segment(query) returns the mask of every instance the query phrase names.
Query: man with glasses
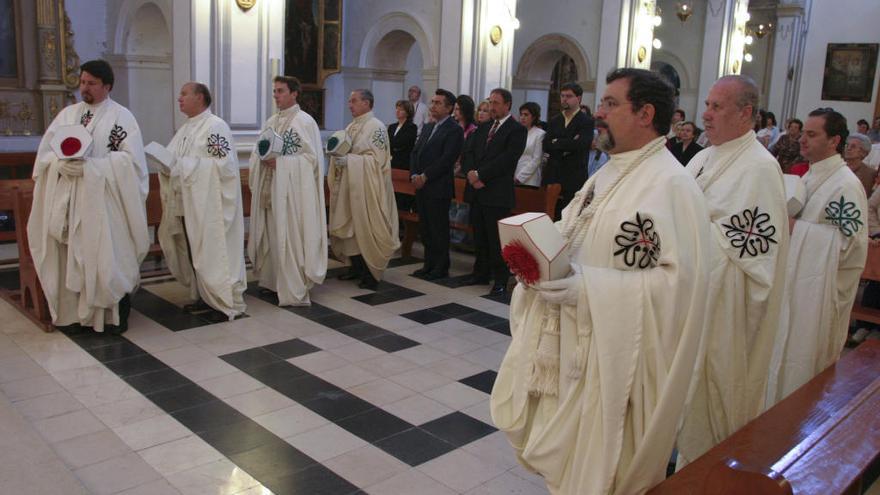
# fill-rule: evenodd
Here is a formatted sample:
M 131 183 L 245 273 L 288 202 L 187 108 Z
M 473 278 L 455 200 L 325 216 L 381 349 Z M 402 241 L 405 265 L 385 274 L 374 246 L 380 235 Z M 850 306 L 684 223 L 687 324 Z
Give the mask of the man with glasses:
M 689 389 L 703 332 L 711 252 L 708 213 L 703 196 L 692 178 L 666 148 L 666 138 L 673 109 L 674 90 L 662 77 L 649 71 L 628 68 L 613 71 L 606 79 L 608 84 L 596 117 L 609 125 L 600 142 L 612 157 L 575 195 L 556 226 L 567 243 L 572 263 L 569 277 L 530 286 L 518 285 L 513 294 L 510 311 L 512 340 L 498 374 L 491 398 L 491 412 L 496 425 L 507 434 L 521 462 L 544 478 L 552 493 L 626 494 L 643 493 L 663 479 Z

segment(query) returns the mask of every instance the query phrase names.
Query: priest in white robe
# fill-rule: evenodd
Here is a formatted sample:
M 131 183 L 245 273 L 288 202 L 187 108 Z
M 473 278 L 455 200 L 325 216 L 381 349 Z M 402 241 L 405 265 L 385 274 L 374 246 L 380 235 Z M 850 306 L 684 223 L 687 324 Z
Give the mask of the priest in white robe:
M 696 387 L 678 441 L 678 467 L 691 462 L 763 412 L 764 399 L 771 352 L 778 328 L 779 306 L 784 285 L 785 261 L 788 249 L 788 217 L 782 174 L 777 161 L 757 140 L 752 128 L 759 97 L 757 85 L 747 76 L 725 76 L 716 82 L 710 90 L 703 115 L 704 127 L 712 146 L 699 153 L 686 165 L 705 195 L 710 212 L 712 239 L 715 252 L 710 284 L 709 307 L 705 352 L 698 366 Z
M 131 112 L 108 97 L 114 82 L 112 68 L 104 60 L 93 60 L 81 65 L 80 92 L 83 101 L 64 108 L 51 123 L 40 143 L 33 172 L 35 182 L 32 208 L 28 223 L 27 234 L 36 270 L 48 303 L 54 325 L 76 331 L 88 326 L 98 331 L 121 333 L 127 330 L 127 319 L 130 308 L 129 296 L 138 286 L 140 265 L 149 247 L 145 202 L 148 189 L 148 177 L 140 129 Z M 60 125 L 83 125 L 93 140 L 92 146 L 82 160 L 60 160 L 50 145 Z
M 281 155 L 265 161 L 260 160 L 259 150 L 255 149 L 251 156 L 249 181 L 252 194 L 248 254 L 253 264 L 253 273 L 263 289 L 277 294 L 279 305 L 310 306 L 309 288 L 324 281 L 327 265 L 327 234 L 324 203 L 323 156 L 320 132 L 315 120 L 296 104 L 300 89 L 299 79 L 287 76 L 276 76 L 273 85 L 273 95 L 279 111 L 267 121 L 264 130 L 271 129 L 282 139 Z
M 791 240 L 778 333 L 772 353 L 766 406 L 771 407 L 838 360 L 846 340 L 850 314 L 866 259 L 868 242 L 867 201 L 863 185 L 847 166 L 842 155 L 848 134 L 845 117 L 831 109 L 819 109 L 809 113 L 800 142 L 802 155 L 810 161 L 810 170 L 803 178 L 807 193 L 806 203 L 798 215 L 791 219 Z
M 207 87 L 200 83 L 191 82 L 183 85 L 178 101 L 181 112 L 189 117 L 168 144 L 168 150 L 173 156 L 171 163 L 161 167 L 159 176 L 163 211 L 158 235 L 168 267 L 177 280 L 188 289 L 191 300 L 196 302 L 185 309 L 196 312 L 212 308 L 220 314 L 208 314 L 209 319 L 231 320 L 245 311 L 243 295 L 246 289 L 243 222 L 240 173 L 233 139 L 228 125 L 210 111 L 211 95 Z
M 603 147 L 611 152 L 611 160 L 585 184 L 565 210 L 558 228 L 569 244 L 573 273 L 567 278 L 538 284 L 533 288 L 517 285 L 511 302 L 511 343 L 500 368 L 491 397 L 491 413 L 496 426 L 506 433 L 524 467 L 543 476 L 552 494 L 641 494 L 663 480 L 685 404 L 704 331 L 711 252 L 709 217 L 703 196 L 691 177 L 665 147 L 665 137 L 673 110 L 673 89 L 656 74 L 641 69 L 619 69 L 611 73 L 597 115 L 610 129 L 602 139 Z M 646 95 L 634 101 L 633 94 Z
M 352 92 L 349 101 L 349 108 L 354 119 L 344 130 L 352 142 L 350 153 L 340 157 L 333 157 L 328 174 L 328 183 L 330 191 L 329 228 L 331 247 L 337 256 L 350 259 L 350 270 L 338 278 L 345 280 L 360 280 L 359 287 L 375 290 L 390 259 L 399 246 L 397 211 L 393 191 L 391 175 L 389 142 L 385 125 L 372 114 L 373 96 L 369 90 L 360 89 Z

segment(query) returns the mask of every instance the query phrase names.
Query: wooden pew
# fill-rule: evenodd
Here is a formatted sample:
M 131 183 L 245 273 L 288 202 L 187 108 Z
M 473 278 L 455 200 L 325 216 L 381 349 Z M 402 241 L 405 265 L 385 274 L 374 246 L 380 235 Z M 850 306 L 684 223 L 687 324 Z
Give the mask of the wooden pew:
M 33 197 L 33 181 L 29 179 L 0 181 L 0 209 L 13 212 L 16 228 L 15 232 L 18 251 L 19 290 L 9 291 L 0 289 L 0 295 L 15 306 L 45 331 L 52 331 L 51 317 L 46 300 L 37 276 L 33 260 L 31 256 L 27 234 L 27 224 L 30 214 Z M 9 187 L 16 183 L 18 187 Z
M 862 493 L 863 476 L 876 471 L 880 457 L 880 341 L 866 341 L 800 388 L 692 463 L 649 491 L 648 495 L 782 495 L 791 494 L 854 495 Z
M 0 188 L 7 190 L 15 188 L 24 181 L 30 181 L 30 174 L 37 154 L 33 152 L 16 152 L 14 153 L 0 153 Z M 16 233 L 14 229 L 10 231 L 0 231 L 0 242 L 16 241 Z M 0 211 L 5 211 L 11 214 L 12 212 L 11 202 L 5 206 L 0 207 Z M 10 195 L 8 199 L 13 198 Z
M 880 281 L 880 247 L 873 247 L 869 246 L 865 267 L 861 276 L 861 281 Z M 851 322 L 857 320 L 880 324 L 880 309 L 865 307 L 860 304 L 861 301 L 857 300 L 852 309 L 850 317 Z
M 513 214 L 528 212 L 545 212 L 552 218 L 555 213 L 556 203 L 562 187 L 558 184 L 554 184 L 538 189 L 519 187 L 515 188 L 516 205 L 513 210 Z M 405 211 L 399 211 L 398 215 L 404 226 L 404 235 L 401 245 L 401 253 L 403 257 L 410 257 L 412 245 L 418 236 L 418 229 L 419 217 L 417 212 Z M 410 181 L 410 171 L 399 169 L 392 169 L 392 180 L 394 192 L 407 195 L 415 195 L 416 190 Z M 466 179 L 458 177 L 454 178 L 455 193 L 453 203 L 464 203 L 464 193 L 466 186 Z M 471 232 L 472 228 L 470 224 L 451 222 L 450 229 Z
M 148 254 L 154 256 L 162 256 L 162 251 L 158 241 L 158 227 L 161 222 L 162 212 L 162 206 L 160 192 L 160 186 L 157 172 L 149 174 L 149 191 L 146 203 L 147 221 L 148 228 L 151 228 L 153 236 Z M 243 216 L 246 218 L 250 216 L 251 199 L 251 193 L 248 182 L 249 176 L 249 169 L 240 169 L 240 175 L 242 195 Z M 245 235 L 245 243 L 247 243 L 247 232 Z

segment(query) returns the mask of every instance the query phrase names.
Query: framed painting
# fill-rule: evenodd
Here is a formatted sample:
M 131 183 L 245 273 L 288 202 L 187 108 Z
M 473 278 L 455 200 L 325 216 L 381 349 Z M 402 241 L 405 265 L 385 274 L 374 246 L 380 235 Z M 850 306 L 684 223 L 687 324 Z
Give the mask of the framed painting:
M 23 71 L 21 55 L 21 34 L 19 30 L 20 22 L 20 7 L 17 0 L 0 0 L 0 86 L 9 87 L 18 87 L 22 85 L 23 79 Z
M 871 101 L 877 63 L 878 51 L 878 44 L 828 44 L 826 58 L 821 96 L 823 100 L 829 100 L 863 102 Z

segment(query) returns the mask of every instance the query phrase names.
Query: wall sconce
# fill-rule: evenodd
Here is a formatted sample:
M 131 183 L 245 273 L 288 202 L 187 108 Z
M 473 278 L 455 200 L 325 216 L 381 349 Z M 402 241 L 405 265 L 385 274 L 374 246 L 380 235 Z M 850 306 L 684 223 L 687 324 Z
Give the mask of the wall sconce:
M 748 28 L 749 31 L 754 34 L 757 38 L 761 39 L 768 34 L 773 31 L 774 27 L 773 23 L 749 23 Z
M 240 9 L 245 12 L 255 6 L 256 2 L 256 0 L 236 0 L 236 2 Z
M 502 29 L 500 25 L 493 25 L 490 29 L 489 33 L 489 37 L 490 41 L 493 45 L 498 45 L 502 39 L 503 33 Z
M 689 2 L 679 2 L 677 4 L 676 15 L 682 23 L 686 22 L 693 13 L 693 9 Z

